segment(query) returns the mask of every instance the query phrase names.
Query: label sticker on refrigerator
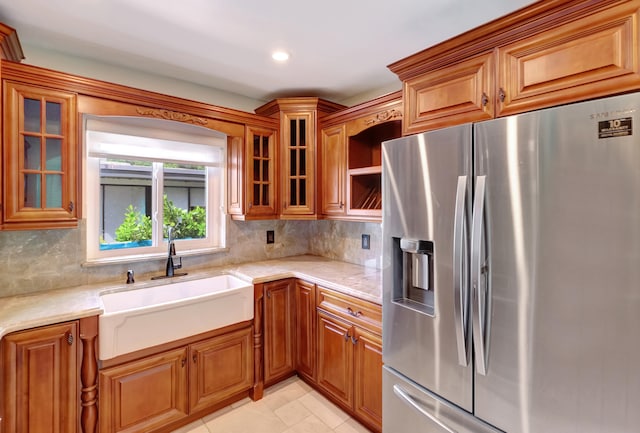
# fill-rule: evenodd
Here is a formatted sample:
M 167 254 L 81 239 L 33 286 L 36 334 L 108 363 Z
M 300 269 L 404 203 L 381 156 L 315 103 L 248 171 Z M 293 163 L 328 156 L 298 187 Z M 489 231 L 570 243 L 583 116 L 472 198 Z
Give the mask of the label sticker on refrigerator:
M 598 122 L 598 131 L 599 139 L 608 138 L 618 137 L 623 136 L 628 136 L 632 135 L 632 120 L 631 116 L 626 118 L 622 118 Z

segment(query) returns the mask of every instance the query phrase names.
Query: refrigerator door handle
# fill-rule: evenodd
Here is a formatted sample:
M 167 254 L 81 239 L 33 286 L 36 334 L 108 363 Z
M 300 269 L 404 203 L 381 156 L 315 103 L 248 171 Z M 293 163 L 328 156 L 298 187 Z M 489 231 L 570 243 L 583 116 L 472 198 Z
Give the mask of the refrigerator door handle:
M 445 431 L 449 433 L 458 433 L 457 431 L 452 429 L 445 424 L 435 416 L 420 406 L 418 402 L 413 398 L 403 389 L 397 384 L 393 384 L 393 393 L 397 396 L 407 404 L 416 410 L 421 414 L 429 419 L 440 427 Z
M 461 366 L 465 366 L 469 365 L 470 353 L 469 304 L 469 288 L 467 271 L 468 267 L 467 259 L 468 257 L 468 237 L 466 203 L 467 203 L 467 176 L 459 176 L 458 180 L 455 207 L 454 223 L 453 258 L 454 304 L 454 314 L 458 357 L 458 361 Z
M 485 202 L 486 186 L 486 176 L 477 176 L 472 219 L 473 218 L 471 238 L 471 268 L 473 335 L 477 373 L 487 375 L 488 358 L 489 316 L 489 304 L 486 300 L 490 298 L 488 282 L 483 285 L 483 279 L 488 271 L 486 264 L 486 255 L 483 250 Z

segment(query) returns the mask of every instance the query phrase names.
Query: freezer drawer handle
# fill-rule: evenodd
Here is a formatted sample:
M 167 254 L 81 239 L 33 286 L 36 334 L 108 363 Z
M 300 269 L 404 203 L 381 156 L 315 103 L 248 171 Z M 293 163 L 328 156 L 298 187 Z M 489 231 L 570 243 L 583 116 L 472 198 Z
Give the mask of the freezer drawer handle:
M 486 176 L 477 176 L 476 181 L 476 193 L 474 201 L 473 217 L 471 240 L 471 269 L 473 333 L 474 346 L 475 350 L 476 370 L 480 375 L 486 375 L 488 367 L 488 341 L 490 333 L 490 279 L 486 277 L 489 270 L 487 263 L 487 256 L 483 242 L 485 227 L 484 217 L 485 211 Z
M 467 213 L 466 209 L 467 197 L 467 176 L 459 176 L 458 180 L 455 207 L 454 224 L 453 255 L 454 311 L 458 361 L 461 366 L 468 366 L 470 358 L 470 346 L 469 297 L 469 289 L 467 269 L 468 245 Z
M 420 406 L 418 402 L 413 399 L 404 389 L 397 384 L 396 383 L 393 387 L 394 394 L 397 396 L 407 404 L 419 412 L 419 413 L 428 418 L 435 423 L 440 427 L 447 432 L 452 433 L 458 433 L 457 431 L 450 428 L 446 425 L 440 420 Z

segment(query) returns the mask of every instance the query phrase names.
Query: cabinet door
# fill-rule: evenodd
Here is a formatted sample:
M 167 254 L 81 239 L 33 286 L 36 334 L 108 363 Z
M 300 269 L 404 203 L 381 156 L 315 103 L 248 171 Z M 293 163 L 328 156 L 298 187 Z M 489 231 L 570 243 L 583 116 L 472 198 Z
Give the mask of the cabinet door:
M 353 399 L 353 356 L 354 346 L 351 340 L 353 331 L 351 324 L 338 319 L 323 311 L 318 309 L 317 319 L 318 333 L 318 361 L 317 384 L 350 407 L 352 407 Z
M 345 215 L 345 198 L 346 188 L 345 184 L 346 166 L 346 126 L 342 124 L 334 127 L 322 129 L 322 155 L 321 159 L 322 175 L 321 185 L 322 207 L 322 213 L 325 215 Z
M 292 280 L 287 279 L 264 284 L 264 300 L 265 304 L 264 313 L 264 380 L 266 384 L 272 383 L 295 372 L 294 341 L 294 304 L 295 300 Z
M 77 338 L 77 322 L 70 322 L 7 335 L 3 340 L 3 353 L 4 405 L 4 431 L 8 433 L 68 433 L 77 431 L 79 399 L 78 391 Z
M 494 59 L 495 55 L 490 52 L 450 66 L 435 70 L 405 81 L 403 94 L 404 102 L 404 111 L 403 134 L 407 135 L 452 125 L 488 119 L 494 116 L 494 103 L 493 99 L 495 74 L 494 67 L 495 63 Z
M 637 4 L 630 3 L 597 13 L 499 48 L 499 96 L 498 115 L 505 115 L 617 93 L 638 88 L 640 84 L 640 52 L 638 42 L 638 21 L 640 17 Z
M 276 187 L 275 183 L 276 175 L 275 171 L 276 153 L 276 132 L 272 130 L 268 130 L 250 127 L 247 127 L 247 162 L 246 173 L 248 174 L 246 179 L 247 185 L 247 216 L 264 217 L 274 217 L 277 211 L 276 202 Z
M 368 421 L 380 431 L 382 426 L 382 344 L 381 337 L 365 331 L 358 327 L 355 327 L 353 341 L 355 345 L 354 350 L 354 411 L 362 418 Z
M 315 114 L 311 112 L 292 112 L 282 114 L 282 175 L 283 207 L 281 212 L 283 216 L 312 216 L 315 212 L 314 202 L 315 198 L 315 170 L 314 155 L 316 151 L 316 135 Z
M 250 389 L 253 384 L 252 328 L 243 329 L 219 336 L 191 345 L 189 351 L 189 358 L 191 363 L 189 376 L 190 408 L 191 413 L 213 405 L 243 391 Z
M 316 370 L 315 307 L 315 285 L 301 280 L 296 280 L 296 294 L 295 298 L 296 312 L 296 371 L 300 374 L 305 376 L 315 382 Z
M 77 165 L 76 98 L 74 94 L 5 81 L 4 86 L 4 142 L 3 159 L 5 163 L 5 204 L 3 208 L 4 223 L 19 228 L 71 227 L 76 225 L 78 204 L 77 199 Z
M 99 408 L 101 433 L 150 431 L 187 416 L 188 411 L 187 394 L 187 348 L 180 348 L 100 371 L 99 378 L 100 391 Z

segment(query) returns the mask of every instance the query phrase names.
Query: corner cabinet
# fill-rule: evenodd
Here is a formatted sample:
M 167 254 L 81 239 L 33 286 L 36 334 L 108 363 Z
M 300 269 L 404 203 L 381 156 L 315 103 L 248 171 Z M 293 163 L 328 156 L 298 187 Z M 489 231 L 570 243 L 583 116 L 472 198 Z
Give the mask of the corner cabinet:
M 2 213 L 4 229 L 34 229 L 76 227 L 78 217 L 78 158 L 76 94 L 5 80 L 3 84 L 4 134 L 3 138 L 4 184 Z
M 551 2 L 536 2 L 511 14 L 389 65 L 389 69 L 403 81 L 404 117 L 403 134 L 407 135 L 458 124 L 503 116 L 640 89 L 640 51 L 637 37 L 640 18 L 640 0 L 610 0 L 598 2 L 587 0 L 560 0 Z
M 281 139 L 279 144 L 280 160 L 280 219 L 313 219 L 317 217 L 316 204 L 316 176 L 317 170 L 316 163 L 317 143 L 319 134 L 318 121 L 326 115 L 347 107 L 317 98 L 282 98 L 270 102 L 256 109 L 257 114 L 263 115 L 279 119 Z

